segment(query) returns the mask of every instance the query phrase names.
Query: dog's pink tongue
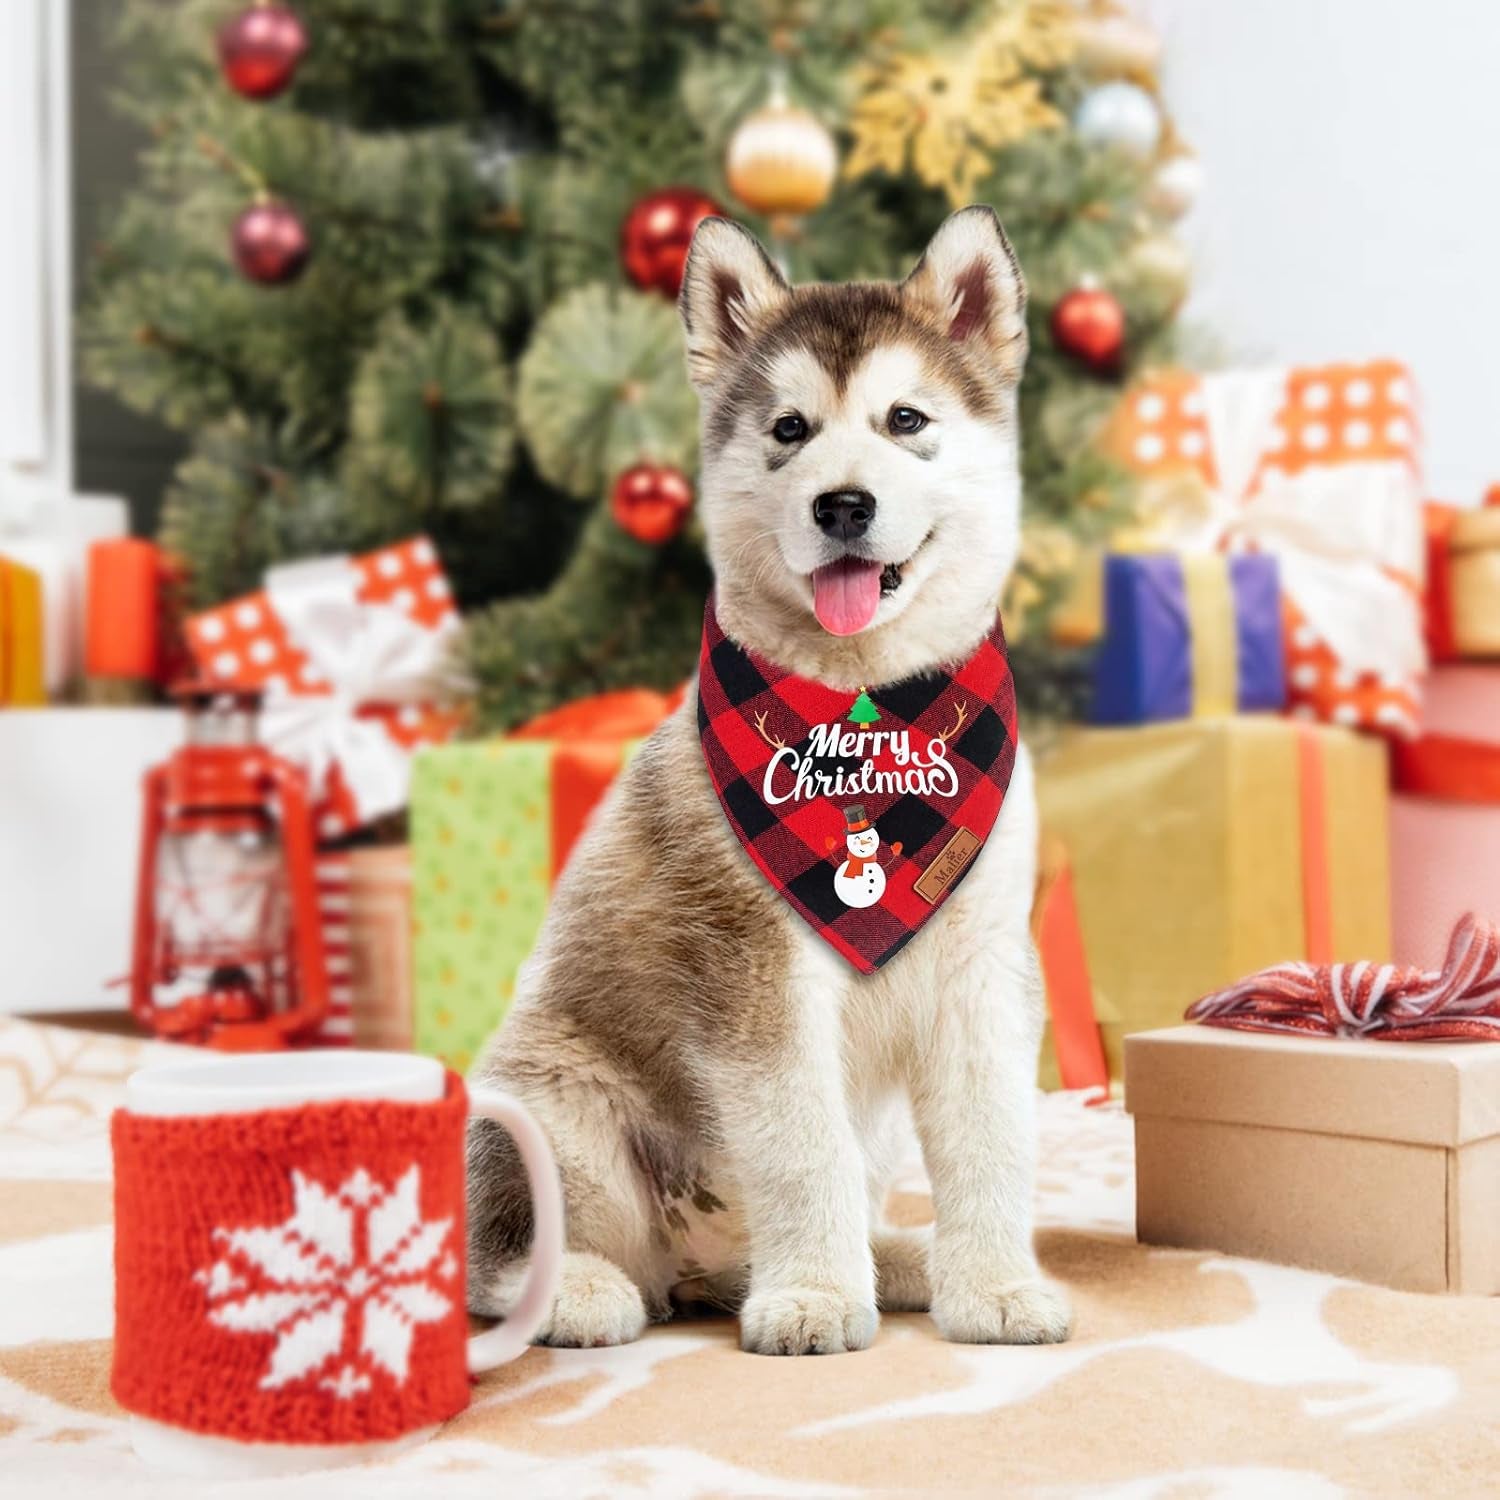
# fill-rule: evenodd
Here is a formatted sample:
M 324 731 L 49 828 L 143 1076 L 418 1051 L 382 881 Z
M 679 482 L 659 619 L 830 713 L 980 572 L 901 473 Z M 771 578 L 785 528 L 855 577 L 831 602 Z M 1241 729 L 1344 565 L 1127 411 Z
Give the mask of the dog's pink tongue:
M 847 557 L 815 571 L 812 576 L 815 614 L 822 626 L 830 633 L 839 636 L 853 635 L 867 627 L 875 615 L 880 599 L 882 565 L 877 562 Z

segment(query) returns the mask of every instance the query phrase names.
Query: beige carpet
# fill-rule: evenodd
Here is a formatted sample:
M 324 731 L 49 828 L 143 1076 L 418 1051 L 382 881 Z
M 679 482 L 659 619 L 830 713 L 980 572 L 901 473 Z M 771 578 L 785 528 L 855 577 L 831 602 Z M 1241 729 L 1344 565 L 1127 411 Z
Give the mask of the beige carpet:
M 888 1317 L 872 1351 L 829 1359 L 767 1360 L 740 1354 L 729 1320 L 667 1325 L 625 1350 L 532 1352 L 476 1386 L 472 1407 L 421 1450 L 349 1475 L 215 1485 L 215 1495 L 513 1497 L 919 1494 L 966 1489 L 983 1493 L 1149 1497 L 1495 1494 L 1500 1488 L 1500 1303 L 1400 1294 L 1245 1261 L 1140 1248 L 1132 1242 L 1129 1122 L 1117 1109 L 1085 1110 L 1074 1097 L 1050 1096 L 1044 1110 L 1040 1248 L 1048 1268 L 1071 1286 L 1079 1314 L 1076 1340 L 1054 1349 L 969 1349 L 941 1343 L 924 1316 Z M 107 1116 L 129 1071 L 159 1049 L 112 1038 L 0 1020 L 0 1494 L 199 1496 L 205 1486 L 151 1473 L 131 1453 L 125 1419 L 106 1390 L 111 1312 Z M 903 1218 L 926 1213 L 922 1179 L 913 1171 L 895 1201 Z

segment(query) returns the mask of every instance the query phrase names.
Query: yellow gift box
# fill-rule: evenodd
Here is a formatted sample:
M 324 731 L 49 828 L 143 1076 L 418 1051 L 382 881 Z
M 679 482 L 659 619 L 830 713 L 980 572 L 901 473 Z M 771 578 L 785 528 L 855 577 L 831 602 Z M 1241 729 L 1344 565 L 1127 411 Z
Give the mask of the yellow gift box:
M 0 704 L 31 706 L 44 703 L 43 646 L 44 624 L 41 578 L 34 570 L 0 555 Z
M 1071 862 L 1079 919 L 1111 1076 L 1120 1077 L 1125 1034 L 1177 1023 L 1192 1000 L 1263 967 L 1285 960 L 1387 959 L 1390 948 L 1387 762 L 1384 742 L 1335 727 L 1245 716 L 1073 732 L 1038 764 L 1038 793 L 1044 829 L 1064 842 Z

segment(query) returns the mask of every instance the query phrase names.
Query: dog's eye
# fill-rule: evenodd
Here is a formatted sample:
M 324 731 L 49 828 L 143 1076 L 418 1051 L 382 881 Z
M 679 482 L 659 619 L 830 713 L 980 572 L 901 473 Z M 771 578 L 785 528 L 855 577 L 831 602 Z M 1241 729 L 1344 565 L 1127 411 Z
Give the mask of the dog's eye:
M 772 434 L 777 441 L 783 444 L 791 444 L 803 440 L 807 435 L 807 423 L 799 414 L 789 413 L 778 418 L 772 429 Z
M 923 413 L 909 406 L 898 405 L 891 409 L 888 419 L 888 426 L 892 433 L 903 435 L 910 435 L 921 431 L 928 423 L 928 419 Z

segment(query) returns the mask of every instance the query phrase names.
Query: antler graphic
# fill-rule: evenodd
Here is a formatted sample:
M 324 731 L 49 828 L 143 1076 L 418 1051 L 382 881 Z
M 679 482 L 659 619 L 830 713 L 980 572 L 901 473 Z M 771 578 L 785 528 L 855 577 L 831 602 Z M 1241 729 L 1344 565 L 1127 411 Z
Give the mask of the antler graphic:
M 936 738 L 946 744 L 962 727 L 966 721 L 967 713 L 967 706 L 966 701 L 961 701 L 957 704 L 955 723 L 947 730 L 939 733 Z
M 756 727 L 762 738 L 777 751 L 787 748 L 784 741 L 768 733 L 765 722 L 768 714 L 764 711 L 755 715 L 755 721 Z

